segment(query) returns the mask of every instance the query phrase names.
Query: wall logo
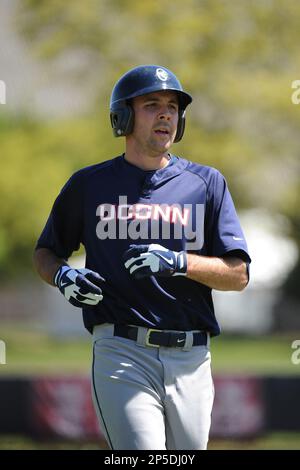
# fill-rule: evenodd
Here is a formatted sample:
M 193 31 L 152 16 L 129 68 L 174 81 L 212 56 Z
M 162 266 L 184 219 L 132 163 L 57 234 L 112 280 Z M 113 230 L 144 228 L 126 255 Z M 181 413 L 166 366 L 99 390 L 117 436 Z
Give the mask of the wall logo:
M 6 85 L 4 81 L 2 80 L 0 80 L 0 104 L 6 104 Z
M 291 356 L 291 362 L 295 365 L 296 365 L 300 364 L 300 340 L 294 340 L 291 346 L 292 349 L 295 349 Z
M 0 340 L 0 365 L 6 364 L 6 346 L 4 341 Z

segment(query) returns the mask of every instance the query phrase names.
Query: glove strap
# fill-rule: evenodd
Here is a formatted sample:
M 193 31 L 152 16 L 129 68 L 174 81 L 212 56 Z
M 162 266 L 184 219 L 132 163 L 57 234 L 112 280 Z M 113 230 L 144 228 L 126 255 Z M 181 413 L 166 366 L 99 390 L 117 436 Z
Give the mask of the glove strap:
M 62 275 L 68 270 L 71 269 L 68 265 L 61 265 L 58 269 L 54 275 L 53 279 L 53 283 L 58 287 L 59 287 L 59 283 Z
M 173 276 L 180 275 L 186 275 L 187 271 L 187 256 L 185 251 L 180 251 L 177 256 L 176 271 Z

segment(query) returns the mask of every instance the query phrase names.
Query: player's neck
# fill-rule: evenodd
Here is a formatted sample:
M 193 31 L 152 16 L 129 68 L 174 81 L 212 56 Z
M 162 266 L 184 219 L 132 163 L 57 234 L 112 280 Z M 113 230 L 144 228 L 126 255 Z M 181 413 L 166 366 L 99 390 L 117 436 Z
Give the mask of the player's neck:
M 170 158 L 170 154 L 166 152 L 166 153 L 158 155 L 151 156 L 140 153 L 130 152 L 126 151 L 124 155 L 125 160 L 143 170 L 148 171 L 154 170 L 161 169 L 165 167 L 169 164 Z

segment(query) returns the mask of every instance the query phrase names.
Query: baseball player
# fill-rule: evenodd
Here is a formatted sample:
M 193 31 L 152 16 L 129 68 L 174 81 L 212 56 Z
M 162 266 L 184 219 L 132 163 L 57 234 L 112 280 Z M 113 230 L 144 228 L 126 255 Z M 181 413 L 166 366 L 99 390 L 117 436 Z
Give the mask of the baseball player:
M 188 450 L 207 449 L 214 393 L 210 363 L 209 338 L 218 335 L 220 330 L 214 314 L 211 290 L 240 291 L 247 285 L 249 258 L 246 242 L 225 179 L 216 169 L 194 163 L 170 153 L 170 146 L 184 135 L 186 107 L 192 102 L 192 97 L 184 91 L 177 77 L 165 67 L 144 64 L 129 71 L 119 79 L 112 92 L 110 104 L 111 123 L 115 137 L 125 136 L 125 153 L 105 162 L 81 169 L 71 176 L 56 199 L 45 227 L 37 243 L 34 258 L 36 268 L 43 280 L 56 287 L 72 305 L 82 308 L 84 324 L 93 337 L 92 388 L 94 406 L 101 426 L 111 449 L 131 449 L 158 450 L 169 449 Z M 86 267 L 73 270 L 66 261 L 78 247 L 84 245 L 86 253 Z

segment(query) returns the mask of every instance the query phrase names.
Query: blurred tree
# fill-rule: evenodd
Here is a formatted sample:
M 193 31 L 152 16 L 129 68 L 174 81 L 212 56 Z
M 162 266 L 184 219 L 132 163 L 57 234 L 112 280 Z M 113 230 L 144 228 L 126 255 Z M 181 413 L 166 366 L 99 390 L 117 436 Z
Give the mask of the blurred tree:
M 174 70 L 194 97 L 194 103 L 188 116 L 193 124 L 193 129 L 189 128 L 188 136 L 180 147 L 194 160 L 218 166 L 227 176 L 242 205 L 263 205 L 275 211 L 290 191 L 294 192 L 300 170 L 300 162 L 298 156 L 298 128 L 300 121 L 300 110 L 291 103 L 291 82 L 298 77 L 300 62 L 298 35 L 298 27 L 300 19 L 300 4 L 292 0 L 272 0 L 244 2 L 237 0 L 186 0 L 183 5 L 182 0 L 173 0 L 171 8 L 169 0 L 157 2 L 139 2 L 135 0 L 88 0 L 83 3 L 79 0 L 63 4 L 57 0 L 24 0 L 20 3 L 19 18 L 20 28 L 32 44 L 35 52 L 42 58 L 55 60 L 75 52 L 85 51 L 90 60 L 88 65 L 84 61 L 83 79 L 87 71 L 102 70 L 98 91 L 102 98 L 106 96 L 105 107 L 113 82 L 127 69 L 141 63 L 160 63 Z M 273 187 L 276 180 L 276 193 Z
M 101 126 L 102 116 L 98 114 L 87 119 L 82 119 L 38 123 L 30 120 L 26 117 L 20 117 L 9 122 L 0 120 L 1 161 L 0 182 L 0 277 L 6 279 L 29 267 L 35 242 L 44 225 L 55 198 L 63 185 L 70 175 L 80 167 L 95 163 L 110 158 L 112 147 L 109 143 L 110 130 L 108 126 Z
M 300 4 L 292 0 L 259 0 L 248 2 L 237 0 L 166 0 L 157 2 L 130 0 L 76 0 L 64 3 L 58 0 L 24 0 L 19 4 L 18 19 L 19 29 L 30 44 L 35 55 L 49 64 L 49 70 L 58 69 L 69 55 L 84 57 L 70 73 L 70 79 L 85 81 L 93 73 L 98 78 L 99 87 L 95 89 L 95 107 L 102 112 L 68 122 L 34 126 L 31 132 L 20 122 L 9 132 L 3 131 L 4 150 L 0 153 L 21 171 L 20 161 L 30 175 L 29 168 L 39 168 L 40 177 L 35 177 L 35 183 L 24 189 L 24 200 L 36 207 L 35 195 L 29 195 L 39 187 L 42 195 L 35 220 L 27 220 L 28 240 L 33 226 L 40 225 L 49 208 L 49 202 L 69 172 L 80 166 L 111 157 L 115 150 L 122 148 L 122 142 L 113 140 L 108 126 L 107 105 L 112 86 L 118 77 L 128 69 L 142 63 L 159 63 L 174 70 L 195 100 L 189 111 L 185 139 L 174 148 L 174 152 L 196 161 L 218 167 L 226 176 L 238 207 L 259 206 L 287 215 L 291 223 L 287 230 L 300 245 L 300 193 L 299 188 L 300 160 L 298 154 L 298 132 L 300 120 L 300 107 L 291 103 L 292 81 L 299 78 L 300 60 L 298 34 L 300 18 Z M 0 256 L 4 256 L 2 239 L 10 238 L 8 208 L 0 232 Z M 0 178 L 12 178 L 13 166 L 9 166 L 9 174 Z M 6 195 L 11 194 L 9 187 L 11 182 L 5 181 Z M 47 181 L 51 182 L 51 188 L 43 190 Z M 17 197 L 11 199 L 16 210 Z

